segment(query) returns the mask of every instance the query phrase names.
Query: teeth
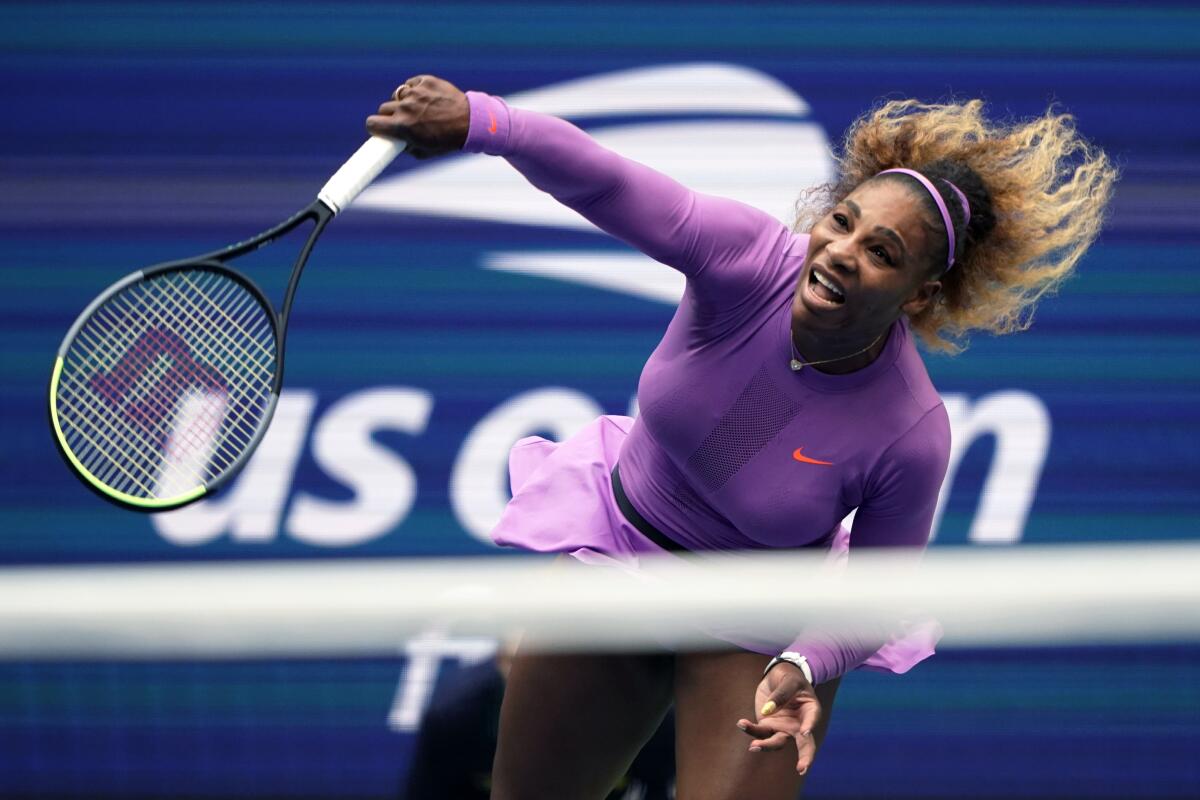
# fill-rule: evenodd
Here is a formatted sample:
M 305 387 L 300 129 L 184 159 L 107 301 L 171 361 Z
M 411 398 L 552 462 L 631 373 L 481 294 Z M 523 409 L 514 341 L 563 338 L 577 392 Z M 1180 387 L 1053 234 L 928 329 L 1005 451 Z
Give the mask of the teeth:
M 838 287 L 814 270 L 814 275 L 817 281 L 823 286 L 833 292 L 840 297 L 844 297 L 844 294 Z

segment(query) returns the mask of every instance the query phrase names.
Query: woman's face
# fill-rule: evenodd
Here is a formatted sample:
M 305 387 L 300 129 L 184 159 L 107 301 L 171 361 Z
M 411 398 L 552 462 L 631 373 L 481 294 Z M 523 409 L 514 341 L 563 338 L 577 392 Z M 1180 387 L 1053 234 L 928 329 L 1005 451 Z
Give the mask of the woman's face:
M 849 337 L 875 335 L 884 330 L 902 314 L 917 314 L 932 301 L 942 286 L 934 277 L 932 248 L 945 253 L 944 233 L 931 231 L 917 198 L 897 180 L 872 180 L 859 187 L 813 227 L 805 263 L 793 301 L 793 320 L 810 331 L 840 331 Z

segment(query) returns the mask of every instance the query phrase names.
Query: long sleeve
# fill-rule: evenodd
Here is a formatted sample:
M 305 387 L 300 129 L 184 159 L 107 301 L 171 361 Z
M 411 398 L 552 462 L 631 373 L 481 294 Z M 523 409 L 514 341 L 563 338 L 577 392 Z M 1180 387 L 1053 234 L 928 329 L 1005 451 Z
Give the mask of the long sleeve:
M 918 557 L 927 544 L 938 495 L 948 465 L 950 438 L 949 421 L 944 407 L 940 404 L 928 412 L 883 454 L 872 475 L 867 498 L 856 513 L 850 540 L 849 569 L 853 569 L 853 554 L 867 549 L 896 548 Z M 892 625 L 866 625 L 857 631 L 824 629 L 816 625 L 806 629 L 788 649 L 806 656 L 813 671 L 815 684 L 831 680 L 860 665 L 890 638 Z
M 472 119 L 464 150 L 502 156 L 532 184 L 577 212 L 604 231 L 687 276 L 691 288 L 701 302 L 729 306 L 758 289 L 773 274 L 778 252 L 790 235 L 784 225 L 766 213 L 736 201 L 695 192 L 659 172 L 606 149 L 580 129 L 561 119 L 510 107 L 498 98 L 478 92 L 467 92 Z

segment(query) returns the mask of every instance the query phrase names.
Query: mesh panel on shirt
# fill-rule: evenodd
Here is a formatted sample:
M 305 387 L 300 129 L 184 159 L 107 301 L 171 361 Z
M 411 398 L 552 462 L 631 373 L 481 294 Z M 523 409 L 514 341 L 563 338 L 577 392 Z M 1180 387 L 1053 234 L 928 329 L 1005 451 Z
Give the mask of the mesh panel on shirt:
M 677 483 L 671 496 L 671 500 L 678 509 L 687 513 L 695 513 L 696 509 L 702 507 L 702 502 L 691 487 L 682 481 Z
M 800 403 L 780 390 L 764 365 L 756 372 L 747 386 L 689 459 L 687 465 L 692 474 L 696 475 L 708 490 L 715 491 L 746 464 L 794 418 L 800 409 Z

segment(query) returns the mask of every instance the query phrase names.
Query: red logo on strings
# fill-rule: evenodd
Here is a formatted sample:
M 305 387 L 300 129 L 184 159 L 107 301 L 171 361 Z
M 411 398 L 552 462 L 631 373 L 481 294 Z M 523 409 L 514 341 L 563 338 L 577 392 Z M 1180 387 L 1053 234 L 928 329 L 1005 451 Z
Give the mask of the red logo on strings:
M 194 387 L 225 395 L 228 385 L 220 372 L 208 365 L 196 361 L 188 344 L 177 334 L 167 329 L 154 328 L 144 331 L 107 373 L 97 373 L 88 381 L 91 388 L 132 421 L 148 431 L 153 429 L 172 412 L 185 392 Z M 163 364 L 162 355 L 170 358 L 159 375 L 149 374 L 158 365 Z M 160 442 L 165 442 L 168 432 L 160 432 Z

